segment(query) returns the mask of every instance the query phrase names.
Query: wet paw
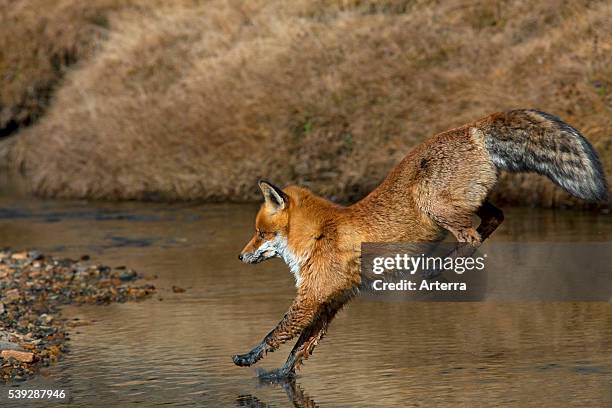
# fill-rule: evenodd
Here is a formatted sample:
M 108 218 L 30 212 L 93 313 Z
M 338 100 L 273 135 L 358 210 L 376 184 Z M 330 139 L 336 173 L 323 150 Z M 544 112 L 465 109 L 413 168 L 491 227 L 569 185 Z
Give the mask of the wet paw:
M 257 375 L 260 381 L 272 383 L 283 382 L 295 378 L 295 371 L 292 369 L 282 368 L 271 370 L 268 371 L 263 369 L 257 369 Z
M 259 359 L 257 354 L 252 351 L 250 352 L 245 354 L 239 355 L 233 355 L 232 359 L 234 363 L 235 364 L 239 366 L 250 366 L 254 364 Z

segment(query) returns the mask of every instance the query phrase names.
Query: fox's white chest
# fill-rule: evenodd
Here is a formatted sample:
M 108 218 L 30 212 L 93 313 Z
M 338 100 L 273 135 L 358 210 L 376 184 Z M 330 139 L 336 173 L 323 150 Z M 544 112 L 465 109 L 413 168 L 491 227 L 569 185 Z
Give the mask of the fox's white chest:
M 296 281 L 296 286 L 299 287 L 301 283 L 302 279 L 300 274 L 301 266 L 301 261 L 290 249 L 287 244 L 287 240 L 283 237 L 279 237 L 277 240 L 276 251 L 278 255 L 282 258 L 289 268 L 294 277 Z

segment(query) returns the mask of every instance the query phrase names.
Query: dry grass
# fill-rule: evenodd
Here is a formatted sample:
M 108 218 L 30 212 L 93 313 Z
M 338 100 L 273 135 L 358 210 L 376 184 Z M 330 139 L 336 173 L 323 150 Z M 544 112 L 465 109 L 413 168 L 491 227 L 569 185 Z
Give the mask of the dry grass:
M 92 55 L 108 37 L 110 19 L 118 12 L 134 9 L 144 13 L 159 6 L 163 0 L 99 0 L 88 2 L 77 0 L 29 0 L 25 1 L 7 0 L 0 0 L 0 94 L 0 136 L 4 136 L 24 126 L 30 125 L 43 115 L 49 104 L 55 88 L 60 84 L 65 73 L 74 65 Z
M 106 12 L 112 1 L 99 1 L 94 3 L 93 7 L 87 7 L 84 2 L 76 0 L 63 0 L 51 2 L 44 0 L 21 1 L 7 0 L 0 0 L 0 76 L 1 80 L 0 93 L 0 129 L 6 134 L 22 126 L 27 126 L 35 121 L 41 116 L 48 105 L 52 92 L 66 70 L 80 59 L 93 51 L 96 43 L 104 36 L 107 23 Z
M 449 1 L 231 1 L 227 1 L 146 3 L 148 7 L 116 6 L 107 16 L 105 40 L 96 43 L 97 52 L 68 71 L 47 112 L 36 125 L 21 131 L 13 141 L 9 156 L 13 168 L 21 168 L 35 193 L 47 196 L 112 199 L 215 200 L 249 200 L 258 198 L 255 180 L 263 176 L 280 184 L 299 183 L 338 200 L 353 200 L 370 191 L 415 143 L 430 135 L 498 110 L 529 106 L 557 114 L 586 134 L 601 154 L 609 179 L 612 175 L 612 5 L 608 2 L 550 0 L 546 2 L 512 1 L 499 2 Z M 496 196 L 497 201 L 548 206 L 574 205 L 574 201 L 546 180 L 536 176 L 504 177 Z M 82 20 L 90 9 L 115 2 L 98 0 L 90 2 L 66 1 L 61 3 Z M 71 33 L 63 42 L 82 44 L 82 38 Z M 30 84 L 49 73 L 31 71 Z M 42 47 L 41 41 L 27 46 Z

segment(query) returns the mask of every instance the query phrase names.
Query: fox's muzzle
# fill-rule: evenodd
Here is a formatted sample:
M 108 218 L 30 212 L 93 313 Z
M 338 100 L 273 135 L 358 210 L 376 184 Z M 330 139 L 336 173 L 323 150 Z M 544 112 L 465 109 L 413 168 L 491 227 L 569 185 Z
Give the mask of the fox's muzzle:
M 238 259 L 243 262 L 248 264 L 249 263 L 254 263 L 253 261 L 255 257 L 253 255 L 255 254 L 249 253 L 241 253 L 238 255 Z
M 255 264 L 276 256 L 278 255 L 277 244 L 277 240 L 269 240 L 267 241 L 254 241 L 256 242 L 251 241 L 243 250 L 238 257 L 242 262 L 249 264 Z
M 256 264 L 261 262 L 271 257 L 272 256 L 267 256 L 267 254 L 263 252 L 256 251 L 255 253 L 241 253 L 238 257 L 239 260 L 245 263 L 250 264 Z

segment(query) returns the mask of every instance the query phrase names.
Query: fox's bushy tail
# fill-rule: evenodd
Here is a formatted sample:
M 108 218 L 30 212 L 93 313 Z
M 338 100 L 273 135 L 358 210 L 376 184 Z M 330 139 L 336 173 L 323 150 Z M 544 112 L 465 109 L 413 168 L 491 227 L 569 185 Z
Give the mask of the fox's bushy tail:
M 554 115 L 534 110 L 514 110 L 493 115 L 480 121 L 479 128 L 484 134 L 486 147 L 495 165 L 500 169 L 512 172 L 535 172 L 546 176 L 573 196 L 592 202 L 606 202 L 608 198 L 608 189 L 604 173 L 599 159 L 593 147 L 581 133 Z

